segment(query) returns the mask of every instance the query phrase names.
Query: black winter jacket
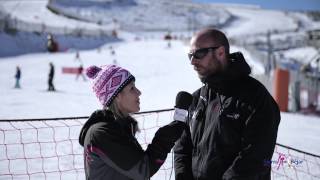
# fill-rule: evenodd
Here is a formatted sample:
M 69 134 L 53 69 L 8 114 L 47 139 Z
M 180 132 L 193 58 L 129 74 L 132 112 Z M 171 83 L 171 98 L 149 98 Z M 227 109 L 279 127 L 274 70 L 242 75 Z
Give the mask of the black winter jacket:
M 270 180 L 270 165 L 264 162 L 270 162 L 274 151 L 280 119 L 280 114 L 278 106 L 272 97 L 261 83 L 249 76 L 251 70 L 241 54 L 232 54 L 227 72 L 222 74 L 209 77 L 202 81 L 206 84 L 193 94 L 193 102 L 190 108 L 189 129 L 184 132 L 174 148 L 175 158 L 175 168 L 176 180 Z
M 85 174 L 87 180 L 144 180 L 148 179 L 157 172 L 160 167 L 164 162 L 168 153 L 169 153 L 175 142 L 181 135 L 181 134 L 186 127 L 185 123 L 175 121 L 159 129 L 156 133 L 151 144 L 149 144 L 146 151 L 144 151 L 134 136 L 134 127 L 137 125 L 135 120 L 129 116 L 129 117 L 121 119 L 115 119 L 111 111 L 103 110 L 98 110 L 92 114 L 81 130 L 79 138 L 79 142 L 84 148 L 84 156 Z

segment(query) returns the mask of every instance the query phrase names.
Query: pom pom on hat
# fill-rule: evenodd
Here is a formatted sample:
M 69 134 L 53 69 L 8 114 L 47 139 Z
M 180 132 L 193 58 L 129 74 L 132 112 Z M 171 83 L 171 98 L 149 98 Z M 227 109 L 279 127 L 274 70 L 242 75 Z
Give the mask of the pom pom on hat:
M 93 66 L 88 67 L 86 70 L 86 75 L 90 78 L 92 79 L 96 77 L 98 73 L 102 70 L 101 68 L 93 65 Z
M 113 100 L 123 88 L 127 85 L 133 80 L 135 80 L 135 77 L 127 70 L 118 66 L 114 65 L 106 65 L 108 66 L 103 66 L 99 67 L 95 66 L 91 66 L 87 68 L 86 73 L 89 78 L 93 79 L 93 88 L 92 86 L 93 91 L 96 95 L 102 105 L 107 107 L 111 104 Z

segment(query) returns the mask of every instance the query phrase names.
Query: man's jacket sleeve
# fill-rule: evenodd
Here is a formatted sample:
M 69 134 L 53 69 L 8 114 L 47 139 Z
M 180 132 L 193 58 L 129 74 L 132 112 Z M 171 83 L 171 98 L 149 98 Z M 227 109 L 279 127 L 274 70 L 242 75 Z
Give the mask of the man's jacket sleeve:
M 175 180 L 193 180 L 192 169 L 192 144 L 190 131 L 188 127 L 184 130 L 184 131 L 181 137 L 177 142 L 174 147 L 174 164 L 175 176 Z
M 224 180 L 261 180 L 270 179 L 270 172 L 271 164 L 265 163 L 270 161 L 272 157 L 276 143 L 278 127 L 280 120 L 280 114 L 278 106 L 271 96 L 266 94 L 259 97 L 255 106 L 250 114 L 247 119 L 245 119 L 243 131 L 243 136 L 241 140 L 241 150 L 238 154 L 229 168 L 224 174 L 223 177 Z

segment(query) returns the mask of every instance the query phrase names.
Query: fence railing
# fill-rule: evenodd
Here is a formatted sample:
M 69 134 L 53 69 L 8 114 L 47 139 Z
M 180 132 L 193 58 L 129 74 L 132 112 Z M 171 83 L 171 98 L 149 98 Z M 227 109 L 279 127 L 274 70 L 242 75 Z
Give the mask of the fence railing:
M 66 118 L 34 119 L 14 119 L 0 120 L 0 179 L 66 179 L 70 180 L 75 179 L 84 179 L 83 158 L 83 149 L 78 142 L 78 138 L 80 130 L 88 117 L 68 117 Z M 272 169 L 272 179 L 320 179 L 320 156 L 279 144 L 277 144 L 272 160 L 264 163 L 271 165 Z M 165 109 L 165 110 L 142 112 L 134 115 L 139 124 L 141 130 L 136 137 L 144 149 L 148 145 L 146 144 L 150 143 L 157 129 L 162 126 L 172 121 L 173 113 L 172 109 Z M 159 171 L 151 180 L 165 180 L 174 179 L 172 154 L 170 153 L 166 161 Z

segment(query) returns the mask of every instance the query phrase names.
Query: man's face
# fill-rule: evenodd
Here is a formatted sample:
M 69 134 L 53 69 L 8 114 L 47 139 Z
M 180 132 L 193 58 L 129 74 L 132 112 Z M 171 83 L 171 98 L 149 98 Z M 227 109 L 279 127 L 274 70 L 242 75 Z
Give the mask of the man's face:
M 227 65 L 227 61 L 225 57 L 224 47 L 219 45 L 215 43 L 212 39 L 203 37 L 194 37 L 191 41 L 191 46 L 189 54 L 190 59 L 195 71 L 197 72 L 200 79 L 208 77 L 210 75 L 216 74 L 221 72 L 225 69 Z

